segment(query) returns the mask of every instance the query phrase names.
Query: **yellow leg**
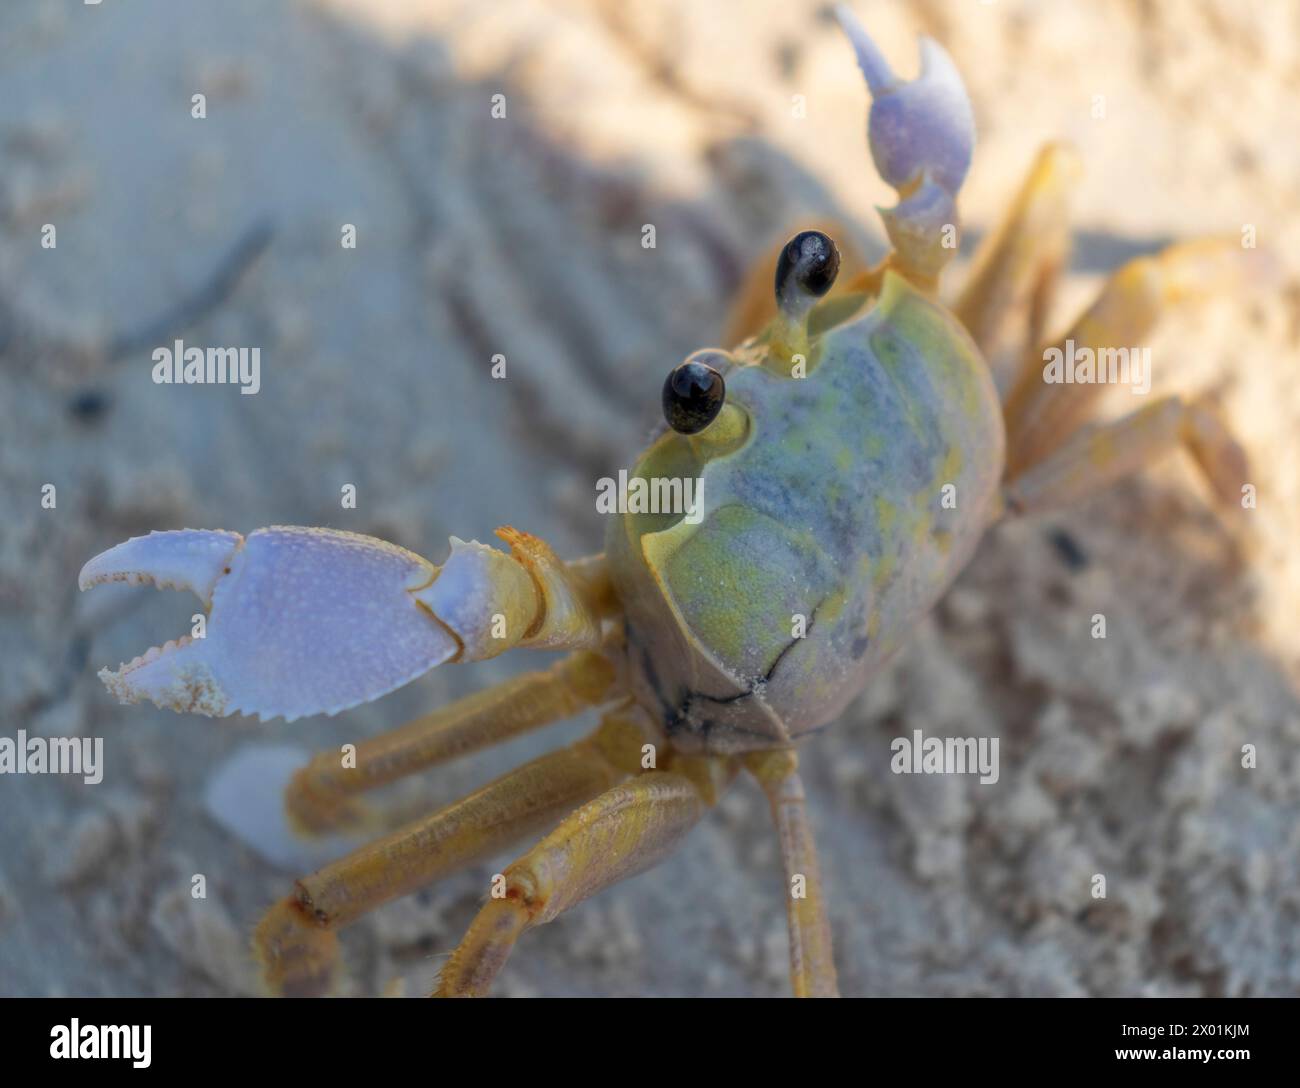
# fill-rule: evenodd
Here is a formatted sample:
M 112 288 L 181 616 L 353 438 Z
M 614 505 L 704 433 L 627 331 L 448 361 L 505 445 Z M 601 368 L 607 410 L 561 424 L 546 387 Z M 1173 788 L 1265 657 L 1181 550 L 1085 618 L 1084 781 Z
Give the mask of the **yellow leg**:
M 362 915 L 540 831 L 636 770 L 642 735 L 629 721 L 612 712 L 592 737 L 531 762 L 433 814 L 412 823 L 298 881 L 294 894 L 272 907 L 254 932 L 254 948 L 272 992 L 299 996 L 326 993 L 335 977 L 338 953 L 336 931 Z
M 686 775 L 654 770 L 610 789 L 573 814 L 543 840 L 505 870 L 503 896 L 488 900 L 442 971 L 435 996 L 484 996 L 523 931 L 547 922 L 605 888 L 655 865 L 672 851 L 699 818 L 706 804 L 698 789 Z
M 1024 513 L 1069 506 L 1139 469 L 1180 444 L 1192 453 L 1207 478 L 1223 512 L 1240 513 L 1243 486 L 1249 482 L 1249 465 L 1244 453 L 1207 402 L 1200 401 L 1187 404 L 1177 397 L 1166 397 L 1112 423 L 1095 425 L 1076 432 L 1055 452 L 1012 480 L 1003 492 L 1007 513 Z
M 838 991 L 831 937 L 816 847 L 806 811 L 804 789 L 798 773 L 798 760 L 793 750 L 758 753 L 747 760 L 747 765 L 762 787 L 768 799 L 779 836 L 784 870 L 792 986 L 795 997 L 837 997 Z
M 324 751 L 294 775 L 286 791 L 285 803 L 292 824 L 304 833 L 321 833 L 366 825 L 369 814 L 356 795 L 429 767 L 509 739 L 545 725 L 560 721 L 610 699 L 616 677 L 612 663 L 597 652 L 579 651 L 546 670 L 527 673 L 460 700 L 393 731 L 356 745 L 355 759 L 346 766 L 337 751 Z
M 1234 240 L 1207 239 L 1171 246 L 1155 256 L 1138 258 L 1125 264 L 1111 276 L 1097 300 L 1053 347 L 1064 356 L 1072 353 L 1077 359 L 1086 348 L 1098 362 L 1125 348 L 1128 354 L 1144 346 L 1159 317 L 1171 306 L 1226 290 L 1247 270 L 1250 255 Z M 1104 382 L 1068 383 L 1045 381 L 1046 350 L 1025 357 L 1023 369 L 1006 400 L 1008 470 L 1011 477 L 1052 453 L 1090 415 Z
M 1068 196 L 1081 171 L 1077 154 L 1065 144 L 1047 144 L 1041 151 L 1003 221 L 983 242 L 973 262 L 971 275 L 953 309 L 989 363 L 1000 391 L 1007 391 L 1027 350 L 1039 347 L 1043 324 L 1057 281 L 1069 255 Z

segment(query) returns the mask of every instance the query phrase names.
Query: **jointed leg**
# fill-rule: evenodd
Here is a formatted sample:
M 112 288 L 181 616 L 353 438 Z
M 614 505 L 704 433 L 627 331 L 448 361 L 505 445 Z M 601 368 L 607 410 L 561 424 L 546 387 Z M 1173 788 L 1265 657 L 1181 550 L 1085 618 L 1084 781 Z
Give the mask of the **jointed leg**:
M 1155 256 L 1136 258 L 1113 273 L 1098 298 L 1055 346 L 1065 356 L 1069 341 L 1077 358 L 1084 349 L 1091 351 L 1099 368 L 1121 349 L 1128 355 L 1143 346 L 1160 316 L 1172 306 L 1184 300 L 1208 296 L 1244 271 L 1248 255 L 1234 241 L 1207 239 L 1171 246 Z M 1105 385 L 1099 382 L 1081 383 L 1050 382 L 1044 381 L 1044 351 L 1026 354 L 1021 371 L 1006 400 L 1008 471 L 1013 476 L 1048 456 L 1088 417 Z
M 336 930 L 386 902 L 409 893 L 547 827 L 639 768 L 635 760 L 642 738 L 636 728 L 615 713 L 608 715 L 595 734 L 571 746 L 533 761 L 444 808 L 346 856 L 298 882 L 294 893 L 271 909 L 255 931 L 254 946 L 273 991 L 298 995 L 323 993 L 330 987 L 337 959 Z
M 747 766 L 760 783 L 768 799 L 780 839 L 782 861 L 785 873 L 792 987 L 795 997 L 837 997 L 838 992 L 831 937 L 815 843 L 806 810 L 803 786 L 798 773 L 798 759 L 792 750 L 756 754 L 747 760 Z
M 954 310 L 990 364 L 999 390 L 1005 392 L 1014 379 L 1024 353 L 1039 348 L 1043 325 L 1060 272 L 1069 256 L 1070 240 L 1067 209 L 1068 195 L 1081 170 L 1076 153 L 1064 144 L 1044 145 L 1003 222 L 983 241 Z
M 490 899 L 475 918 L 467 934 L 444 967 L 434 996 L 483 996 L 522 933 L 531 927 L 549 922 L 588 897 L 661 861 L 674 849 L 699 818 L 705 806 L 699 791 L 687 776 L 654 770 L 608 790 L 566 819 L 558 828 L 505 870 L 504 897 Z
M 1115 422 L 1091 426 L 1075 432 L 1059 449 L 1009 482 L 1003 495 L 1008 513 L 1025 513 L 1070 505 L 1139 469 L 1180 444 L 1187 446 L 1206 476 L 1222 509 L 1239 511 L 1243 484 L 1248 483 L 1249 469 L 1246 457 L 1207 402 L 1184 403 L 1179 397 L 1165 397 Z
M 366 821 L 367 811 L 355 798 L 362 792 L 394 782 L 404 776 L 573 716 L 589 707 L 609 700 L 615 680 L 614 667 L 608 659 L 595 652 L 579 651 L 544 671 L 529 672 L 467 697 L 383 735 L 357 744 L 354 765 L 345 766 L 337 751 L 324 751 L 294 775 L 286 792 L 285 804 L 292 822 L 306 833 L 320 833 L 358 825 Z

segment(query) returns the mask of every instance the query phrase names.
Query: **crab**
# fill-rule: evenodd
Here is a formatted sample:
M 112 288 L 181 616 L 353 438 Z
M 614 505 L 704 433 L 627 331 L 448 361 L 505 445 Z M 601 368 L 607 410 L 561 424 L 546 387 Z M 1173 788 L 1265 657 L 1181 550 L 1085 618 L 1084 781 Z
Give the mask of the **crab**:
M 751 776 L 767 797 L 784 867 L 791 984 L 798 997 L 838 994 L 826 898 L 799 771 L 798 747 L 835 719 L 878 673 L 965 566 L 986 530 L 1000 519 L 1075 503 L 1181 444 L 1193 455 L 1227 517 L 1249 476 L 1246 457 L 1208 398 L 1164 397 L 1114 422 L 1088 422 L 1099 386 L 1044 381 L 1045 343 L 1103 352 L 1142 341 L 1164 310 L 1221 282 L 1241 256 L 1230 242 L 1191 241 L 1124 264 L 1060 341 L 1044 339 L 1043 317 L 1068 249 L 1065 196 L 1078 171 L 1073 151 L 1056 143 L 1043 148 L 999 228 L 982 243 L 961 292 L 941 301 L 940 276 L 955 251 L 956 201 L 975 145 L 972 109 L 955 64 L 934 40 L 921 39 L 919 77 L 898 79 L 862 26 L 844 8 L 838 13 L 871 92 L 867 139 L 876 168 L 900 199 L 881 214 L 892 249 L 880 263 L 841 275 L 840 247 L 820 228 L 797 233 L 752 277 L 735 308 L 730 348 L 698 351 L 670 371 L 663 389 L 664 424 L 628 474 L 633 481 L 696 480 L 698 515 L 633 505 L 609 519 L 604 554 L 566 563 L 543 540 L 508 526 L 497 531 L 508 550 L 454 538 L 441 566 L 383 540 L 327 528 L 269 527 L 248 534 L 184 529 L 135 537 L 91 559 L 80 573 L 81 589 L 117 580 L 193 590 L 208 610 L 204 637 L 171 641 L 100 677 L 115 696 L 187 713 L 294 718 L 340 712 L 385 695 L 437 666 L 489 659 L 514 647 L 569 652 L 550 668 L 525 673 L 356 746 L 354 761 L 324 751 L 296 773 L 285 792 L 286 814 L 300 832 L 318 835 L 375 826 L 362 794 L 439 763 L 597 707 L 601 721 L 591 736 L 544 756 L 304 877 L 257 925 L 252 941 L 272 993 L 322 995 L 338 982 L 339 930 L 368 912 L 530 836 L 543 836 L 503 871 L 437 980 L 438 996 L 484 995 L 522 934 L 669 855 L 739 775 Z

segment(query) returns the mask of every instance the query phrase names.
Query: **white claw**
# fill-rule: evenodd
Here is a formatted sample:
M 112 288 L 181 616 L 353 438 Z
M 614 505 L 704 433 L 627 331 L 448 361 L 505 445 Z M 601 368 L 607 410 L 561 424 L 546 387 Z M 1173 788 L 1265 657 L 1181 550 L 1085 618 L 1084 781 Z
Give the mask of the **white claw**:
M 106 669 L 99 674 L 110 691 L 126 703 L 148 699 L 160 707 L 215 716 L 247 712 L 264 720 L 281 715 L 289 720 L 316 713 L 333 714 L 384 695 L 458 654 L 459 644 L 411 595 L 434 580 L 438 570 L 416 554 L 378 539 L 336 530 L 273 526 L 242 538 L 235 533 L 190 531 L 155 534 L 129 541 L 91 560 L 81 572 L 82 589 L 113 579 L 188 587 L 212 604 L 203 638 L 186 638 L 152 649 L 114 672 Z
M 100 584 L 118 581 L 134 584 L 152 584 L 160 588 L 187 589 L 195 593 L 206 605 L 210 605 L 214 586 L 243 542 L 242 535 L 233 532 L 184 529 L 176 531 L 157 531 L 128 540 L 98 555 L 85 564 L 79 575 L 79 589 L 84 590 Z
M 955 198 L 969 168 L 975 140 L 973 109 L 958 69 L 941 45 L 923 35 L 920 40 L 920 73 L 914 81 L 899 80 L 876 45 L 849 8 L 841 3 L 837 8 L 837 16 L 854 49 L 873 99 L 869 117 L 868 140 L 879 175 L 896 189 L 907 189 L 925 174 Z
M 495 657 L 516 643 L 537 612 L 538 600 L 532 579 L 521 565 L 505 553 L 476 541 L 467 542 L 452 536 L 450 555 L 432 584 L 412 594 L 460 640 L 465 660 L 479 660 Z

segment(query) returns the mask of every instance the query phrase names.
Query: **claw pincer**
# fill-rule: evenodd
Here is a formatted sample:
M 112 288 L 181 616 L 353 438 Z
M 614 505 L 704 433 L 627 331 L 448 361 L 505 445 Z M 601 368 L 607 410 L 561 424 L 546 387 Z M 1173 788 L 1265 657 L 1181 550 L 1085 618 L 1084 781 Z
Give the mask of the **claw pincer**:
M 126 703 L 148 699 L 161 707 L 216 716 L 238 713 L 293 719 L 307 713 L 334 713 L 392 690 L 457 654 L 457 641 L 425 613 L 409 592 L 429 585 L 438 569 L 417 555 L 391 544 L 348 532 L 274 526 L 243 537 L 236 533 L 189 530 L 154 533 L 127 541 L 91 560 L 80 574 L 81 589 L 110 581 L 145 582 L 192 590 L 211 608 L 202 639 L 186 637 L 149 651 L 118 669 L 99 674 L 109 689 Z
M 872 96 L 868 125 L 868 142 L 878 174 L 899 192 L 900 202 L 892 209 L 880 209 L 892 245 L 904 261 L 933 279 L 955 252 L 944 236 L 943 227 L 957 224 L 956 198 L 971 163 L 975 138 L 973 110 L 961 77 L 949 55 L 937 42 L 923 36 L 920 43 L 920 75 L 912 82 L 898 79 L 872 38 L 843 3 L 836 13 L 852 45 Z
M 363 535 L 331 529 L 276 526 L 242 535 L 223 531 L 188 530 L 156 532 L 127 541 L 95 557 L 80 571 L 80 589 L 114 581 L 193 590 L 209 610 L 202 637 L 183 637 L 152 649 L 117 669 L 98 674 L 113 694 L 128 704 L 146 699 L 163 708 L 218 717 L 238 713 L 291 720 L 315 713 L 333 714 L 382 696 L 446 661 L 482 660 L 521 644 L 567 648 L 592 645 L 600 639 L 562 565 L 543 543 L 513 529 L 501 530 L 512 552 L 452 539 L 452 555 L 442 568 L 397 545 Z

